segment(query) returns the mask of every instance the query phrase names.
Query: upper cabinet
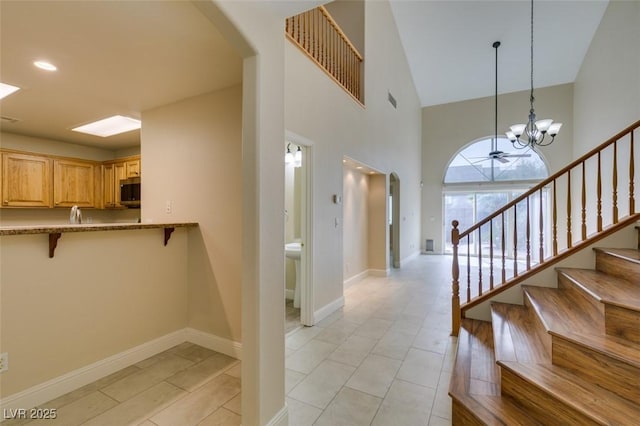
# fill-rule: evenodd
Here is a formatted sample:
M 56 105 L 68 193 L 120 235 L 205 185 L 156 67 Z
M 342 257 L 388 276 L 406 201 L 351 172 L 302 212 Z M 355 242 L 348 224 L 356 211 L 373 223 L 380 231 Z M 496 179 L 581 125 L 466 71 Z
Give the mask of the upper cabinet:
M 2 153 L 2 207 L 51 207 L 51 159 L 44 156 L 30 155 L 18 153 Z
M 68 158 L 5 150 L 1 154 L 0 186 L 2 193 L 2 207 L 21 207 L 25 208 L 40 207 L 68 207 L 77 206 L 85 208 L 126 208 L 120 202 L 120 180 L 132 177 L 140 177 L 140 156 L 135 156 L 103 162 Z
M 126 164 L 126 176 L 127 178 L 132 177 L 138 177 L 141 175 L 140 164 L 140 159 L 138 158 L 136 159 L 127 160 L 125 164 Z
M 120 161 L 118 162 L 114 162 L 104 163 L 102 167 L 102 183 L 103 205 L 104 208 L 122 208 L 126 207 L 120 204 L 120 180 L 127 178 L 127 162 Z
M 96 171 L 97 163 L 86 161 L 54 159 L 54 203 L 55 207 L 71 207 L 75 205 L 79 207 L 96 207 L 95 199 Z

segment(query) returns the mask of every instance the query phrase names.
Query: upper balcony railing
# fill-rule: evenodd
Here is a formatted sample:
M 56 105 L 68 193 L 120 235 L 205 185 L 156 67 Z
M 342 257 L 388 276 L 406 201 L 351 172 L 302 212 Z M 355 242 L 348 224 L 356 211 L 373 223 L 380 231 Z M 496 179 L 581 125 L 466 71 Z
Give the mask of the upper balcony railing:
M 286 34 L 289 39 L 300 48 L 341 86 L 359 102 L 363 104 L 362 91 L 361 66 L 363 58 L 325 8 L 322 6 L 286 19 Z
M 637 191 L 635 165 L 640 156 L 636 146 L 640 125 L 638 121 L 493 213 L 466 230 L 460 232 L 457 219 L 452 222 L 451 240 L 453 249 L 452 272 L 452 334 L 457 335 L 461 319 L 465 311 L 509 288 L 592 242 L 640 218 L 635 206 Z M 602 174 L 603 162 L 610 173 Z M 461 304 L 460 290 L 464 298 Z

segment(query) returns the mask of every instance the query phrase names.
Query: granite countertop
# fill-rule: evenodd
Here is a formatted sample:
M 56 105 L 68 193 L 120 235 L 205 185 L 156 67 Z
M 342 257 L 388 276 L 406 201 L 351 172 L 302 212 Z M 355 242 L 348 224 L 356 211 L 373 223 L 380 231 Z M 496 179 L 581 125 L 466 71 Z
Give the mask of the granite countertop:
M 181 222 L 177 223 L 102 223 L 80 224 L 65 224 L 43 225 L 28 225 L 6 226 L 0 226 L 0 236 L 10 235 L 33 234 L 46 234 L 72 232 L 85 232 L 104 231 L 127 230 L 165 228 L 192 227 L 198 226 L 197 222 Z

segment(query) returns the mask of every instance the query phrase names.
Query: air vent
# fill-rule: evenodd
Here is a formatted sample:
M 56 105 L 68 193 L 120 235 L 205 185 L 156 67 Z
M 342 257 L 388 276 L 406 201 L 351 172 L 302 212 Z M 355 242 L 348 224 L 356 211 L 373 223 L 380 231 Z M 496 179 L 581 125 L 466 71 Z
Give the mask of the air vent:
M 388 100 L 391 105 L 395 108 L 397 109 L 397 102 L 396 100 L 390 92 L 388 92 Z
M 1 116 L 1 121 L 4 123 L 9 123 L 14 124 L 22 120 L 16 118 L 5 116 Z

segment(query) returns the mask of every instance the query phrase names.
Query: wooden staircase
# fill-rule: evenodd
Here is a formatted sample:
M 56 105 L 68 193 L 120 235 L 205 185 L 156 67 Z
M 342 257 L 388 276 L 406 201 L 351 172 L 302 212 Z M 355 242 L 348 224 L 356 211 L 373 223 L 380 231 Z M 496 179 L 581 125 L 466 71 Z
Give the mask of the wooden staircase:
M 558 268 L 557 288 L 523 286 L 525 306 L 492 302 L 492 322 L 462 319 L 458 341 L 458 350 L 449 392 L 453 402 L 453 425 L 640 425 L 640 250 L 596 248 L 595 270 Z

